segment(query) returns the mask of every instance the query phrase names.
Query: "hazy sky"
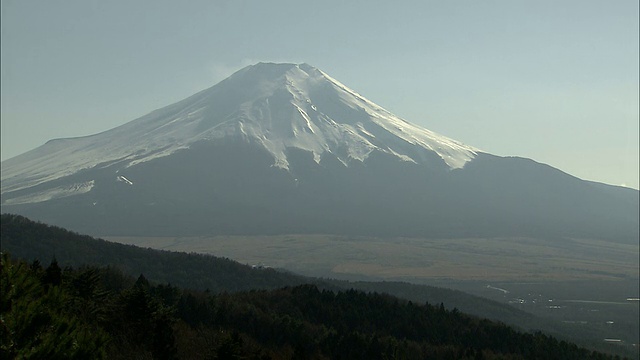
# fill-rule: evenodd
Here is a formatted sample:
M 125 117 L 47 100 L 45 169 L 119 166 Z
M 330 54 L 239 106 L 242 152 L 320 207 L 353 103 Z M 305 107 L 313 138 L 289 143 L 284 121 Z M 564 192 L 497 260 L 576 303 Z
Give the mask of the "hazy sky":
M 468 1 L 196 1 L 56 1 L 2 0 L 1 71 L 1 156 L 4 160 L 36 147 L 53 138 L 88 135 L 113 128 L 211 86 L 242 67 L 261 61 L 310 63 L 366 97 L 407 120 L 494 154 L 522 156 L 546 163 L 581 178 L 638 188 L 639 160 L 639 55 L 638 0 Z

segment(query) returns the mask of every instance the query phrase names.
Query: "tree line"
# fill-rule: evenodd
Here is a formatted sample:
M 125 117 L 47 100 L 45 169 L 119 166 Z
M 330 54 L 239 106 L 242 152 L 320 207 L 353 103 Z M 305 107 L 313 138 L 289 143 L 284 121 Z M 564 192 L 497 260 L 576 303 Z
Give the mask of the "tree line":
M 87 359 L 339 359 L 612 359 L 607 355 L 593 352 L 540 333 L 521 333 L 505 325 L 465 315 L 455 309 L 447 310 L 443 305 L 416 304 L 387 295 L 354 290 L 340 291 L 321 290 L 316 285 L 302 285 L 271 290 L 256 290 L 218 294 L 182 289 L 169 284 L 155 284 L 142 275 L 135 279 L 111 267 L 61 267 L 55 258 L 46 268 L 36 261 L 15 260 L 3 252 L 0 266 L 1 358 Z

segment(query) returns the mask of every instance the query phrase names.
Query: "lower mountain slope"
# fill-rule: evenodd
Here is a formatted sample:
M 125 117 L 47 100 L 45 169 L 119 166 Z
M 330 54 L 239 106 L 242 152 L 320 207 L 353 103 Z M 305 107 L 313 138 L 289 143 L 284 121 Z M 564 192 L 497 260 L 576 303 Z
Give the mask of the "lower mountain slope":
M 299 234 L 322 234 L 438 238 L 475 237 L 590 238 L 625 243 L 637 244 L 639 236 L 638 191 L 584 181 L 528 159 L 499 157 L 480 153 L 463 168 L 449 171 L 438 171 L 375 151 L 363 162 L 353 162 L 347 167 L 329 153 L 316 162 L 312 153 L 288 148 L 288 169 L 274 167 L 272 158 L 257 146 L 240 142 L 229 141 L 224 143 L 200 143 L 190 148 L 122 170 L 116 165 L 83 171 L 42 187 L 53 187 L 92 182 L 91 192 L 34 203 L 11 203 L 13 196 L 29 196 L 36 188 L 3 195 L 3 212 L 18 213 L 38 220 L 96 236 L 169 236 Z

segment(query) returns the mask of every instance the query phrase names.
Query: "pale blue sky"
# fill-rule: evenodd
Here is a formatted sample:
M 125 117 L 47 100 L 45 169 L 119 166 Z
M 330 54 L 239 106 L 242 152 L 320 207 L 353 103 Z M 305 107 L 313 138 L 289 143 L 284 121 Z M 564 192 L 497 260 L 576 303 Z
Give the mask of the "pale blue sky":
M 110 129 L 211 86 L 241 67 L 260 61 L 308 63 L 319 68 L 371 100 L 409 121 L 494 154 L 529 157 L 584 179 L 638 188 L 639 139 L 638 0 L 488 1 L 230 1 L 18 1 L 2 0 L 1 153 L 3 160 L 36 147 L 53 138 L 87 135 Z

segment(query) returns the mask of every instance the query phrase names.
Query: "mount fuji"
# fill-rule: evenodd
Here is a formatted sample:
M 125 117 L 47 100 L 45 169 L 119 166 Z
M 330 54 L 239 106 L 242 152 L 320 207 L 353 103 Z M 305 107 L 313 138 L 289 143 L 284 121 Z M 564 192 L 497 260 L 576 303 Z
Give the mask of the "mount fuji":
M 210 88 L 116 128 L 92 136 L 52 140 L 35 149 L 2 162 L 1 197 L 2 212 L 12 212 L 85 233 L 100 235 L 189 235 L 314 233 L 382 236 L 447 237 L 521 236 L 594 238 L 636 244 L 639 236 L 639 191 L 586 181 L 530 159 L 494 156 L 401 119 L 311 65 L 262 63 L 244 68 Z

